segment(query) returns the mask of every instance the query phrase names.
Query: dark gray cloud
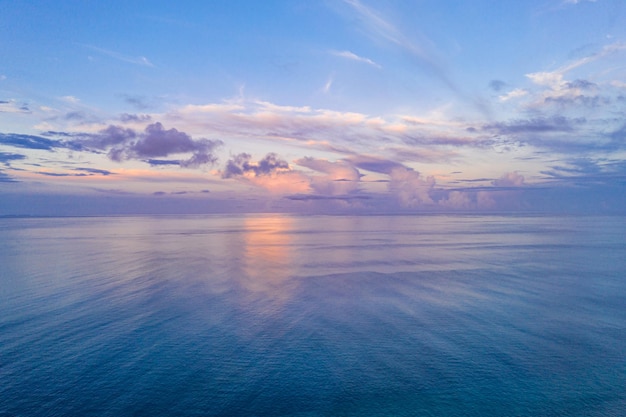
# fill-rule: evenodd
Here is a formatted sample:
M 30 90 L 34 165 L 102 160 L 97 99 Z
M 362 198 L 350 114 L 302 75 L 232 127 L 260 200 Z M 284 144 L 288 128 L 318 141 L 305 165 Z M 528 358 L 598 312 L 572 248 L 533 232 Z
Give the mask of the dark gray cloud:
M 107 170 L 102 169 L 88 168 L 75 168 L 74 171 L 78 171 L 85 172 L 89 174 L 99 174 L 105 176 L 112 175 L 116 175 L 112 172 Z
M 251 155 L 246 153 L 242 153 L 229 160 L 222 174 L 222 178 L 231 178 L 243 175 L 247 173 L 252 173 L 256 176 L 267 175 L 279 170 L 286 170 L 291 168 L 286 161 L 279 159 L 277 155 L 273 153 L 269 153 L 261 160 L 256 163 L 251 162 Z
M 550 179 L 562 182 L 578 184 L 587 184 L 591 183 L 611 185 L 626 184 L 626 161 L 620 160 L 596 160 L 589 158 L 579 158 L 566 161 L 566 165 L 552 165 L 549 170 L 544 170 L 541 173 Z
M 82 177 L 100 175 L 105 176 L 112 175 L 116 175 L 112 172 L 107 170 L 90 168 L 74 168 L 70 171 L 74 172 L 61 172 L 63 173 L 44 171 L 38 171 L 37 173 L 41 175 L 57 177 Z
M 0 152 L 0 163 L 8 164 L 11 161 L 17 160 L 21 160 L 26 158 L 25 155 L 12 153 L 2 152 Z
M 496 80 L 491 80 L 489 83 L 489 88 L 493 90 L 494 91 L 499 92 L 503 90 L 507 85 L 507 83 L 503 81 L 495 79 Z
M 37 174 L 54 177 L 60 177 L 79 176 L 86 176 L 88 175 L 84 173 L 80 174 L 64 173 L 51 172 L 43 171 L 38 171 Z
M 46 150 L 51 151 L 58 148 L 67 148 L 68 146 L 63 142 L 59 140 L 54 140 L 38 136 L 22 134 L 8 133 L 9 134 L 0 133 L 0 144 L 21 148 L 30 149 Z
M 586 119 L 582 118 L 576 118 L 572 119 L 561 116 L 546 118 L 537 118 L 526 120 L 515 120 L 507 123 L 503 122 L 499 122 L 485 125 L 482 128 L 483 130 L 493 132 L 497 134 L 510 135 L 534 133 L 567 132 L 573 131 L 576 126 L 586 123 Z
M 75 112 L 70 112 L 66 114 L 65 113 L 64 119 L 66 120 L 75 121 L 79 121 L 84 120 L 88 117 L 87 116 L 84 112 L 78 111 L 73 111 Z
M 402 135 L 401 138 L 404 143 L 411 146 L 418 145 L 449 145 L 457 147 L 462 146 L 468 146 L 481 147 L 493 145 L 493 140 L 489 139 L 480 139 L 478 140 L 460 136 L 456 137 L 452 136 L 422 135 Z M 471 133 L 475 133 L 472 127 L 465 129 Z
M 458 179 L 451 182 L 458 183 L 466 183 L 485 182 L 491 182 L 494 180 L 491 178 L 476 178 L 474 179 Z
M 179 160 L 169 160 L 152 159 L 148 159 L 143 161 L 153 166 L 163 166 L 180 165 L 181 161 Z
M 119 162 L 127 160 L 143 160 L 152 165 L 178 165 L 182 167 L 191 168 L 202 165 L 215 163 L 217 159 L 213 152 L 222 142 L 218 140 L 199 139 L 195 140 L 185 133 L 174 128 L 168 130 L 164 128 L 162 124 L 157 122 L 147 126 L 143 132 L 137 132 L 133 129 L 112 125 L 96 134 L 83 134 L 81 138 L 70 141 L 76 146 L 80 146 L 90 150 L 107 151 L 110 159 Z M 177 154 L 191 154 L 189 158 L 174 160 L 162 160 L 154 158 L 171 156 Z
M 573 81 L 565 83 L 565 87 L 569 89 L 573 89 L 592 90 L 598 88 L 597 84 L 594 83 L 586 80 L 578 79 Z
M 179 161 L 179 165 L 183 167 L 195 167 L 205 164 L 214 163 L 217 159 L 212 153 L 215 148 L 222 144 L 222 142 L 205 139 L 194 140 L 187 134 L 174 128 L 167 130 L 159 122 L 148 125 L 143 133 L 139 135 L 129 129 L 123 129 L 111 126 L 101 138 L 115 145 L 108 151 L 110 159 L 120 162 L 124 160 L 135 159 L 151 159 L 157 157 L 166 157 L 173 154 L 193 153 L 189 159 Z
M 120 121 L 125 122 L 148 122 L 152 119 L 150 115 L 144 114 L 134 114 L 124 113 L 119 116 Z
M 161 191 L 153 192 L 152 195 L 158 196 L 171 195 L 176 196 L 189 194 L 204 193 L 209 193 L 209 191 L 207 190 L 203 190 L 199 191 L 175 191 L 169 192 Z
M 349 161 L 355 166 L 360 169 L 378 173 L 386 174 L 390 174 L 394 168 L 404 168 L 404 165 L 395 161 L 375 157 L 365 156 L 355 156 L 347 159 Z
M 79 142 L 89 148 L 95 148 L 100 150 L 104 150 L 111 147 L 129 142 L 136 138 L 138 135 L 134 130 L 118 126 L 110 125 L 110 126 L 96 134 L 85 135 L 86 139 Z
M 611 99 L 609 97 L 595 96 L 577 95 L 575 96 L 570 96 L 548 97 L 544 100 L 546 104 L 554 104 L 562 106 L 567 106 L 574 105 L 595 108 L 608 105 L 611 103 Z

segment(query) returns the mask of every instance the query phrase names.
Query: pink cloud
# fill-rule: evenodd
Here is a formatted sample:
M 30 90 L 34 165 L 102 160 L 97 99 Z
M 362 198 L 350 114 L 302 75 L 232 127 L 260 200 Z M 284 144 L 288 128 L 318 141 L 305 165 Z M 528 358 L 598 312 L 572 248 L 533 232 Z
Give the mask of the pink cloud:
M 332 162 L 325 160 L 305 157 L 294 162 L 299 165 L 326 175 L 313 175 L 311 178 L 311 186 L 315 192 L 324 195 L 344 195 L 358 190 L 359 183 L 361 175 L 353 165 L 344 161 Z
M 426 206 L 435 204 L 430 195 L 434 187 L 435 183 L 434 177 L 430 177 L 423 178 L 420 173 L 409 168 L 403 167 L 393 167 L 389 174 L 390 180 L 389 185 L 389 189 L 393 195 L 395 195 L 402 207 L 410 207 L 412 208 Z

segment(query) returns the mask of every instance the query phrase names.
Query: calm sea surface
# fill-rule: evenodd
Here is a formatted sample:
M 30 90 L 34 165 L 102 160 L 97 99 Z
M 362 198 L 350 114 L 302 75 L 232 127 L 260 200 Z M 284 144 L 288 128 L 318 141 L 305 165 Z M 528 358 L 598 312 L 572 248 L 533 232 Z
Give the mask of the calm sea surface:
M 356 217 L 255 215 L 245 216 L 0 219 L 0 416 L 622 416 L 626 415 L 626 217 L 459 216 L 360 216 Z

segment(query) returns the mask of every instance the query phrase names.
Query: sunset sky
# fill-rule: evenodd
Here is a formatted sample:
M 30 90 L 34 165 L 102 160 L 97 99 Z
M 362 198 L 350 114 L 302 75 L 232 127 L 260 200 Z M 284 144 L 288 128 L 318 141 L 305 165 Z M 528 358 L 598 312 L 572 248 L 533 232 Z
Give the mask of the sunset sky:
M 397 0 L 137 1 L 0 1 L 0 215 L 42 215 L 235 212 L 372 213 L 533 211 L 610 213 L 626 211 L 626 3 L 622 0 L 567 0 L 489 1 Z

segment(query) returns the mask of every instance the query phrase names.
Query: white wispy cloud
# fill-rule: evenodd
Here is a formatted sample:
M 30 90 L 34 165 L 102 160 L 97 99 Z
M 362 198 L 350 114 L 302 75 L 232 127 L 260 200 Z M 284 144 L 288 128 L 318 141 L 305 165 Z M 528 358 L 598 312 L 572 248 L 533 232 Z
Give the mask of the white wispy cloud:
M 618 54 L 626 49 L 626 43 L 616 42 L 605 46 L 596 52 L 567 63 L 552 71 L 540 71 L 524 75 L 537 87 L 534 92 L 531 88 L 528 95 L 530 107 L 536 108 L 554 104 L 582 104 L 586 106 L 607 105 L 611 100 L 599 94 L 615 95 L 615 92 L 610 91 L 611 87 L 615 88 L 619 86 L 620 80 L 606 80 L 606 74 L 599 73 L 594 75 L 588 74 L 582 79 L 574 76 L 570 73 L 583 67 Z M 502 102 L 514 97 L 500 96 Z
M 358 0 L 343 0 L 356 10 L 366 23 L 374 35 L 381 37 L 403 48 L 419 59 L 430 65 L 437 66 L 433 56 L 429 53 L 420 45 L 408 38 L 393 24 L 384 18 L 377 12 L 371 8 L 365 5 Z
M 325 94 L 327 94 L 329 93 L 331 88 L 334 81 L 334 77 L 331 75 L 328 79 L 326 83 L 324 84 L 323 89 L 322 89 Z
M 81 46 L 85 47 L 97 52 L 115 59 L 120 61 L 142 66 L 155 67 L 146 57 L 142 56 L 131 56 L 127 55 L 114 51 L 109 50 L 91 45 L 81 44 Z
M 545 71 L 526 74 L 526 76 L 534 83 L 538 85 L 547 86 L 554 88 L 558 88 L 566 82 L 563 79 L 565 74 L 577 68 L 593 62 L 620 51 L 626 50 L 626 43 L 618 42 L 603 47 L 599 52 L 584 57 L 569 63 L 553 71 Z
M 528 94 L 528 90 L 518 88 L 498 97 L 500 101 L 509 101 L 509 100 L 525 96 Z
M 12 100 L 0 100 L 0 113 L 30 113 L 30 110 L 27 104 L 23 103 L 19 103 L 15 100 L 11 99 Z
M 350 51 L 331 51 L 331 54 L 348 59 L 359 62 L 362 62 L 368 64 L 377 68 L 383 68 L 379 64 L 368 58 L 362 57 Z
M 60 97 L 61 100 L 68 103 L 75 104 L 80 102 L 80 99 L 74 96 L 68 95 L 66 96 L 64 96 Z
M 350 5 L 358 14 L 372 37 L 378 40 L 382 39 L 399 47 L 413 59 L 414 63 L 431 76 L 437 79 L 452 91 L 456 96 L 469 103 L 483 114 L 487 115 L 491 112 L 480 101 L 464 92 L 452 78 L 448 69 L 441 58 L 432 41 L 424 35 L 412 30 L 412 35 L 408 36 L 390 21 L 384 18 L 381 13 L 365 5 L 360 0 L 343 0 L 346 4 Z

